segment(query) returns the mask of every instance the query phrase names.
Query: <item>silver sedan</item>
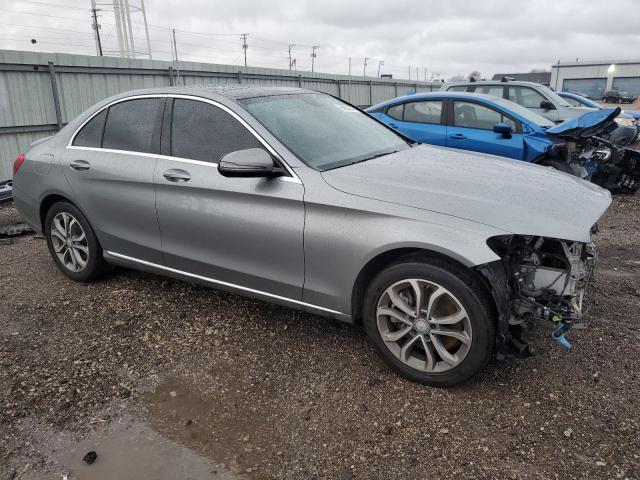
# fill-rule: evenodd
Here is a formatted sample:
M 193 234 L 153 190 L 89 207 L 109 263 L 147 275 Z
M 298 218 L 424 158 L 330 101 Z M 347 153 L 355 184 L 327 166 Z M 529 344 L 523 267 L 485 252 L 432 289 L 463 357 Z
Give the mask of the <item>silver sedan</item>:
M 236 86 L 160 88 L 119 94 L 87 110 L 54 136 L 37 142 L 14 163 L 14 196 L 17 207 L 32 227 L 45 234 L 52 258 L 64 274 L 79 282 L 93 281 L 114 264 L 176 277 L 363 325 L 375 349 L 393 369 L 412 380 L 432 385 L 452 385 L 467 380 L 493 358 L 523 357 L 529 353 L 521 331 L 528 321 L 547 321 L 555 327 L 553 338 L 566 346 L 565 331 L 581 317 L 581 285 L 589 278 L 594 254 L 590 244 L 590 229 L 610 204 L 608 191 L 551 169 L 490 156 L 415 144 L 356 108 L 329 95 L 304 90 Z

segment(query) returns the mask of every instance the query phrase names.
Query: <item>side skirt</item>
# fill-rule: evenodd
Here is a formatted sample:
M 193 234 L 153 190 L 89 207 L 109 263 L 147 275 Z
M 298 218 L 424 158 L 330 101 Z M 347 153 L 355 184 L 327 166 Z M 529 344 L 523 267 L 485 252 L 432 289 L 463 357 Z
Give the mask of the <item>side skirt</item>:
M 327 317 L 334 318 L 341 321 L 349 323 L 353 323 L 353 319 L 350 315 L 323 307 L 306 303 L 301 301 L 249 288 L 171 268 L 113 252 L 107 251 L 103 251 L 104 260 L 114 264 L 145 271 L 178 279 L 197 283 L 244 296 L 250 297 Z

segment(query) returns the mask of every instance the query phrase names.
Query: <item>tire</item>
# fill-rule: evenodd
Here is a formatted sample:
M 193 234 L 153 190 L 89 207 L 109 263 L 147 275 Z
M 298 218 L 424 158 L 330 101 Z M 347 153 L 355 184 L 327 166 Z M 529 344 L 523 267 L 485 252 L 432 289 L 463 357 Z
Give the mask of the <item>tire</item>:
M 382 358 L 395 372 L 412 381 L 432 386 L 445 387 L 463 383 L 485 367 L 492 357 L 495 343 L 496 313 L 490 295 L 482 283 L 470 272 L 450 261 L 438 258 L 413 256 L 404 258 L 380 272 L 371 281 L 364 296 L 362 313 L 365 330 L 373 347 Z M 402 304 L 404 308 L 414 309 L 416 291 L 420 291 L 423 299 L 419 318 L 411 317 L 396 306 Z M 434 325 L 440 321 L 451 321 L 455 318 L 460 318 L 459 323 Z M 449 355 L 447 361 L 441 353 L 443 348 Z M 451 337 L 442 330 L 452 332 L 458 337 Z M 392 309 L 393 316 L 383 314 Z M 399 321 L 396 314 L 403 318 Z M 408 333 L 401 335 L 408 328 Z
M 52 205 L 47 212 L 45 219 L 45 234 L 49 251 L 58 268 L 67 276 L 76 282 L 89 282 L 98 278 L 108 270 L 108 265 L 103 258 L 102 249 L 91 226 L 85 216 L 71 203 L 61 201 Z

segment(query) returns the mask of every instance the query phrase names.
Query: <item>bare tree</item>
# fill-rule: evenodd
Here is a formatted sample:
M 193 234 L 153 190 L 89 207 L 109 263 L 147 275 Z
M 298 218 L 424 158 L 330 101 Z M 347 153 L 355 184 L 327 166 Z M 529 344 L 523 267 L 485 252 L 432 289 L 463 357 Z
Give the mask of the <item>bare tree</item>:
M 480 80 L 482 76 L 481 72 L 477 71 L 479 70 L 474 70 L 468 75 L 468 79 L 471 80 L 471 79 L 476 80 Z
M 449 82 L 455 82 L 462 81 L 466 80 L 465 76 L 461 74 L 458 74 L 453 76 L 448 79 Z

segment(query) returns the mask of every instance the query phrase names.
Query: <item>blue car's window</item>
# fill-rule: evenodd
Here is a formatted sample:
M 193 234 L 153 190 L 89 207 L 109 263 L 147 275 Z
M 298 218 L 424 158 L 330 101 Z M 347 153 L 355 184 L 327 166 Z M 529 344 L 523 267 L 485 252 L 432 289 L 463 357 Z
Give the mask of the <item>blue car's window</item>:
M 465 85 L 462 85 L 458 86 L 454 86 L 447 89 L 447 91 L 456 92 L 466 92 L 468 87 Z
M 414 122 L 432 124 L 440 124 L 442 115 L 443 103 L 439 100 L 435 101 L 423 101 L 406 103 L 404 110 L 404 121 L 409 122 Z
M 538 114 L 533 111 L 506 99 L 495 99 L 494 102 L 499 105 L 500 105 L 509 111 L 514 113 L 537 125 L 544 127 L 551 127 L 555 125 L 552 121 Z
M 268 130 L 290 150 L 309 166 L 321 170 L 331 169 L 371 159 L 383 155 L 409 148 L 409 142 L 364 112 L 328 95 L 309 93 L 260 97 L 244 99 L 239 102 Z
M 514 121 L 497 111 L 482 105 L 469 102 L 457 101 L 454 104 L 454 125 L 460 127 L 490 130 L 498 123 L 505 123 L 511 126 L 514 131 L 516 130 L 516 125 Z
M 403 121 L 404 104 L 398 104 L 400 105 L 395 105 L 388 108 L 386 112 L 387 115 L 392 118 L 398 120 Z

